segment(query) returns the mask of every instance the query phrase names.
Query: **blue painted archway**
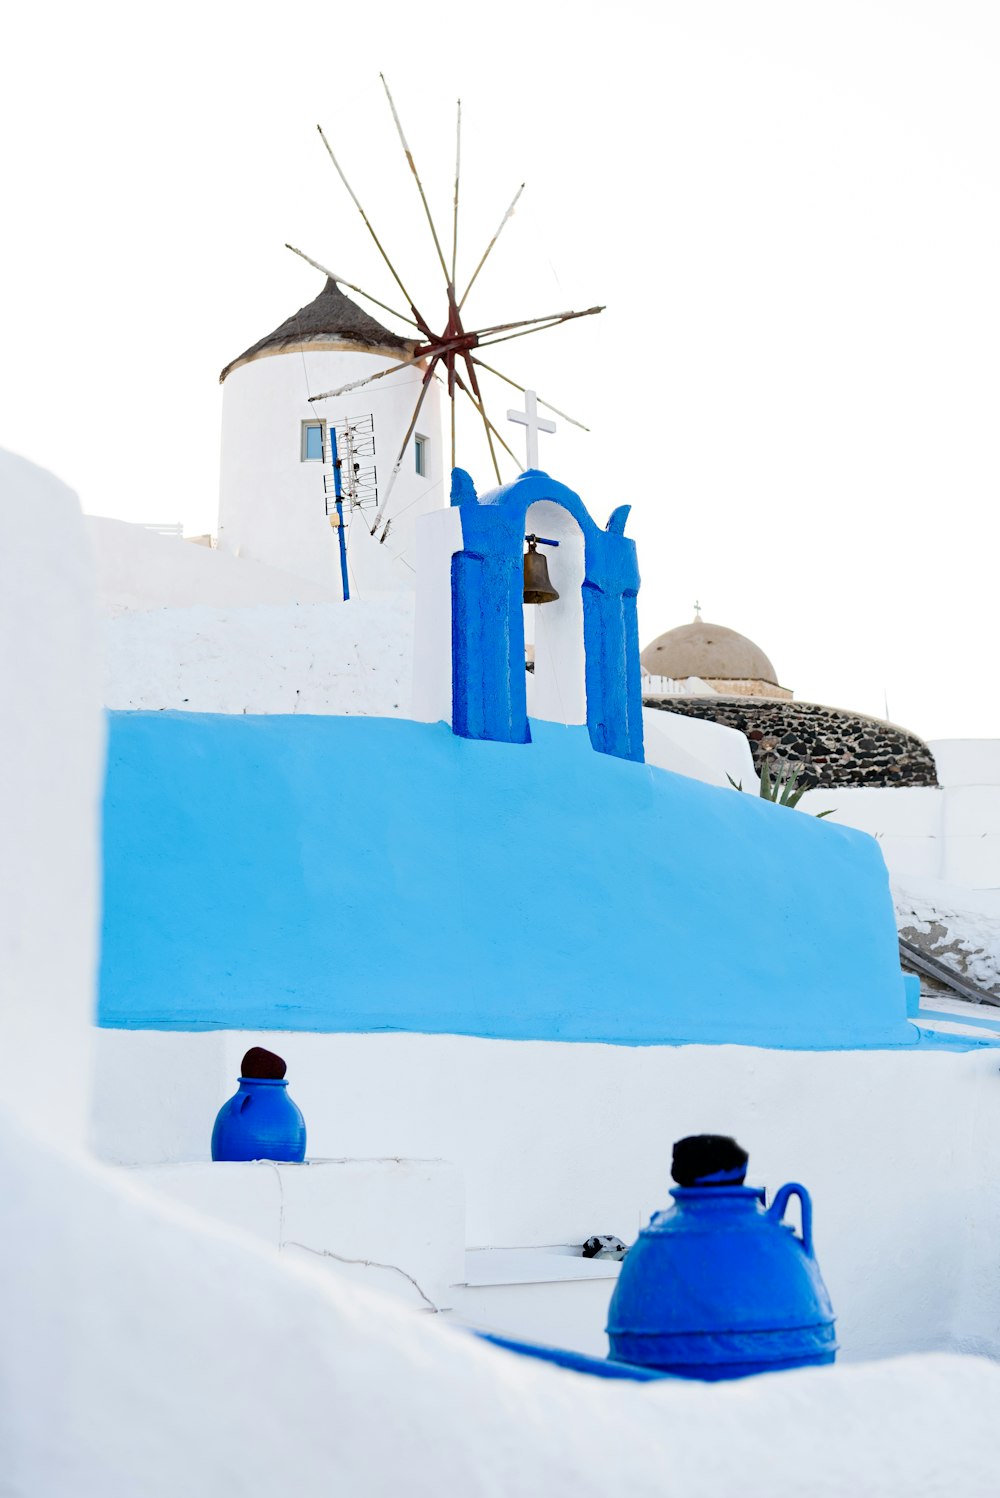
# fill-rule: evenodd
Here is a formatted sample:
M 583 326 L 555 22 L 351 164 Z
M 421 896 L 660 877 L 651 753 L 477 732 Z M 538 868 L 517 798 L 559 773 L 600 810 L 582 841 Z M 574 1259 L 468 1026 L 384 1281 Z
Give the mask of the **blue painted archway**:
M 539 470 L 527 470 L 514 481 L 478 498 L 471 477 L 462 469 L 453 470 L 451 501 L 460 511 L 463 548 L 452 556 L 452 721 L 454 732 L 465 737 L 515 743 L 529 743 L 524 657 L 523 562 L 526 513 L 531 506 L 544 500 L 562 507 L 577 522 L 584 537 L 584 577 L 582 587 L 587 725 L 592 745 L 598 751 L 631 760 L 643 761 L 642 705 L 636 600 L 640 582 L 635 543 L 623 534 L 630 506 L 615 508 L 604 531 L 597 526 L 577 494 Z

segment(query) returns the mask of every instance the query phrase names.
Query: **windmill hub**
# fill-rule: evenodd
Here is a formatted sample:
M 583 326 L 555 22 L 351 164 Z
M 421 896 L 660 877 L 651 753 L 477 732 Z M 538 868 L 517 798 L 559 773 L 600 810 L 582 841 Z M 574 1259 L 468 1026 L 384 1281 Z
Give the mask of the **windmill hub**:
M 414 352 L 416 357 L 428 357 L 440 358 L 460 354 L 478 347 L 479 343 L 479 334 L 475 332 L 467 333 L 460 329 L 456 335 L 446 333 L 441 339 L 417 345 Z
M 500 234 L 513 213 L 525 184 L 518 190 L 460 297 L 456 293 L 461 115 L 459 103 L 450 265 L 446 259 L 429 205 L 391 93 L 383 75 L 382 81 L 404 153 L 418 190 L 447 289 L 448 318 L 442 335 L 434 335 L 427 319 L 418 310 L 348 180 L 322 129 L 317 127 L 332 162 L 408 306 L 410 314 L 400 313 L 296 250 L 310 264 L 415 328 L 421 339 L 412 343 L 410 356 L 364 380 L 308 397 L 311 403 L 339 396 L 414 365 L 423 365 L 416 405 L 372 526 L 372 535 L 383 524 L 381 540 L 385 540 L 386 508 L 408 444 L 414 432 L 424 398 L 440 363 L 444 365 L 451 404 L 451 447 L 454 468 L 456 438 L 455 407 L 459 392 L 466 396 L 481 419 L 498 483 L 501 477 L 495 444 L 501 447 L 517 462 L 515 455 L 488 416 L 477 373 L 484 369 L 524 393 L 526 388 L 483 361 L 474 351 L 604 311 L 601 305 L 578 311 L 567 311 L 466 331 L 462 325 L 461 310 Z M 549 409 L 578 426 L 582 425 L 550 405 Z M 550 430 L 551 424 L 537 422 L 537 429 Z

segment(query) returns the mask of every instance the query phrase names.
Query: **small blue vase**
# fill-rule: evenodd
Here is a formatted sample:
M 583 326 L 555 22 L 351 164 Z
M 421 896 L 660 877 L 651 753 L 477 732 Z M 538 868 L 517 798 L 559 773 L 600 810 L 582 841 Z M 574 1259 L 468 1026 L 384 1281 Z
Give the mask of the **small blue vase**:
M 306 1149 L 306 1128 L 302 1113 L 287 1093 L 288 1080 L 240 1077 L 238 1092 L 224 1104 L 217 1115 L 212 1135 L 211 1152 L 213 1161 L 240 1161 L 271 1160 L 302 1163 Z

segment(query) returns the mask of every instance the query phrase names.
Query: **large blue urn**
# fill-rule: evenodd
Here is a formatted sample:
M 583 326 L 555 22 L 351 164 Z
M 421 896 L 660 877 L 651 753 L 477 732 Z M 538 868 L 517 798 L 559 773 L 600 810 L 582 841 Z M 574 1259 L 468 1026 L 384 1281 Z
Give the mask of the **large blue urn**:
M 805 1188 L 792 1182 L 781 1187 L 769 1209 L 762 1190 L 718 1180 L 673 1188 L 674 1207 L 655 1214 L 627 1255 L 610 1304 L 607 1328 L 611 1358 L 679 1376 L 713 1381 L 834 1361 L 837 1348 L 831 1303 L 813 1251 L 811 1199 Z M 801 1204 L 802 1237 L 782 1219 L 793 1195 Z
M 302 1113 L 287 1092 L 288 1084 L 284 1077 L 285 1065 L 281 1058 L 260 1048 L 253 1048 L 244 1058 L 237 1092 L 221 1108 L 216 1118 L 211 1141 L 211 1152 L 213 1161 L 272 1160 L 297 1163 L 304 1160 L 306 1147 L 306 1128 Z

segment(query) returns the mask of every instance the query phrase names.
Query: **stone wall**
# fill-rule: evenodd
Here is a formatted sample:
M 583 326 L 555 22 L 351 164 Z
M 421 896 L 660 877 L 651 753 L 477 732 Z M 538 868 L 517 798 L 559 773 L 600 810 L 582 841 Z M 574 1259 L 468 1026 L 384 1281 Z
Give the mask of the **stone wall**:
M 811 787 L 865 786 L 870 787 L 934 786 L 938 783 L 934 758 L 928 746 L 915 735 L 889 722 L 817 704 L 735 696 L 687 697 L 644 698 L 647 707 L 711 720 L 743 732 L 748 739 L 758 775 L 765 760 L 773 767 L 784 762 L 803 766 L 801 781 Z

